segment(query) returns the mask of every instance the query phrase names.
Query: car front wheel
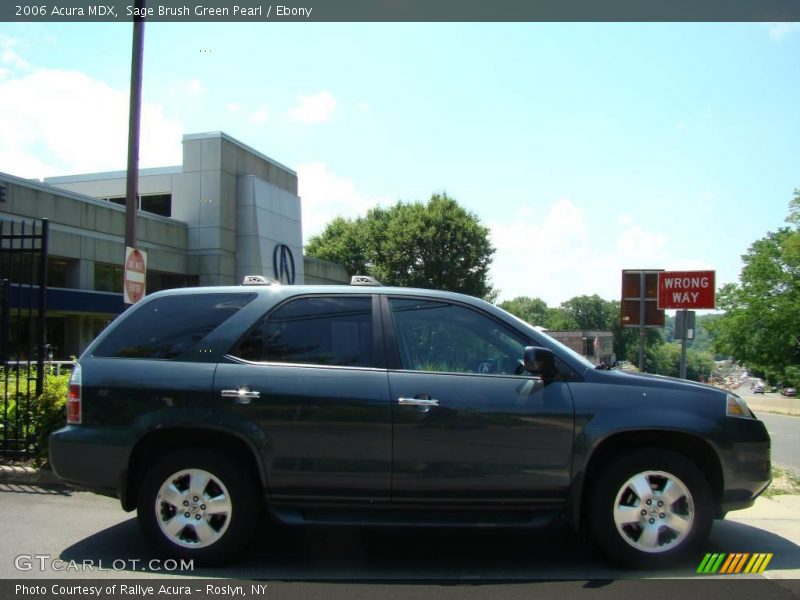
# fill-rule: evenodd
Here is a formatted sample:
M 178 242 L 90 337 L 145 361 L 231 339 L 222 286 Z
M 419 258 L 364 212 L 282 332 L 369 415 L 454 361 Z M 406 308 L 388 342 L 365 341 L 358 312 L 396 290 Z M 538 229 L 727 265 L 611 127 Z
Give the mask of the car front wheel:
M 592 536 L 595 542 L 610 559 L 625 566 L 639 568 L 658 567 L 670 564 L 684 556 L 707 538 L 712 522 L 712 499 L 709 486 L 699 469 L 683 455 L 667 450 L 649 448 L 619 457 L 602 473 L 589 498 L 589 513 Z
M 140 525 L 147 539 L 164 555 L 181 558 L 194 559 L 206 564 L 224 561 L 233 557 L 244 548 L 254 532 L 260 515 L 258 497 L 246 470 L 227 457 L 200 449 L 185 449 L 167 455 L 146 473 L 139 491 L 137 508 Z

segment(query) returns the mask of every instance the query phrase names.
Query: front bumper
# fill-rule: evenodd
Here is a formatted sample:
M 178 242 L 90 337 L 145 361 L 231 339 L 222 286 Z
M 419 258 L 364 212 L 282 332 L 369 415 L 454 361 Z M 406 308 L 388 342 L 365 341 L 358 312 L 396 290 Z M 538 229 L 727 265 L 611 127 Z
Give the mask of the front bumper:
M 727 418 L 725 424 L 726 438 L 733 441 L 722 450 L 721 457 L 723 464 L 724 487 L 719 510 L 721 517 L 728 511 L 746 508 L 752 505 L 757 497 L 768 487 L 772 479 L 771 464 L 771 441 L 765 425 L 761 420 L 752 419 Z

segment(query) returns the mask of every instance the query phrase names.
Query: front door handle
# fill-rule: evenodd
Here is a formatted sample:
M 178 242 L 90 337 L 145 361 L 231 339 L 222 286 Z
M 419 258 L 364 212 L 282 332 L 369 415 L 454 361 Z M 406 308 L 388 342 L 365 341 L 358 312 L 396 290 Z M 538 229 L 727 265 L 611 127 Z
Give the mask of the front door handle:
M 421 394 L 412 398 L 402 397 L 398 398 L 398 404 L 402 406 L 438 407 L 439 405 L 439 400 L 431 398 L 426 395 Z
M 260 392 L 256 391 L 251 391 L 245 388 L 242 388 L 234 390 L 222 390 L 220 395 L 224 398 L 234 398 L 238 404 L 249 404 L 254 399 L 260 398 Z

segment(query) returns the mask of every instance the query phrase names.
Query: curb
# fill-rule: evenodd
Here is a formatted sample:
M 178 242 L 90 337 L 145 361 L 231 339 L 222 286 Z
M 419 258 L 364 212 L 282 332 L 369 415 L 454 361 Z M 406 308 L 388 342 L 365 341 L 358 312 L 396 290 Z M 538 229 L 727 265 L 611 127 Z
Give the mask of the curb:
M 39 485 L 65 485 L 51 470 L 45 469 L 37 469 L 30 467 L 0 465 L 0 483 L 15 483 Z
M 776 407 L 772 407 L 755 404 L 748 401 L 748 406 L 752 411 L 757 412 L 767 413 L 781 415 L 785 416 L 800 417 L 800 409 L 785 409 Z

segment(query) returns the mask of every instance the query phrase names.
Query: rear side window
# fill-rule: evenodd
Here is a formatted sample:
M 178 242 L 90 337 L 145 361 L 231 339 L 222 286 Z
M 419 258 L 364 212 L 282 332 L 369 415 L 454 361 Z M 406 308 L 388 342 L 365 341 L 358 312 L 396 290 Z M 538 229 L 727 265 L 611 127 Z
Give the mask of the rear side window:
M 199 294 L 167 296 L 151 301 L 128 316 L 102 340 L 94 352 L 94 356 L 159 359 L 169 359 L 174 358 L 190 350 L 218 326 L 236 313 L 256 296 L 252 293 Z
M 232 354 L 243 359 L 258 362 L 269 362 L 363 367 L 374 366 L 372 347 L 372 299 L 368 297 L 306 297 L 290 301 L 268 315 L 237 345 Z

